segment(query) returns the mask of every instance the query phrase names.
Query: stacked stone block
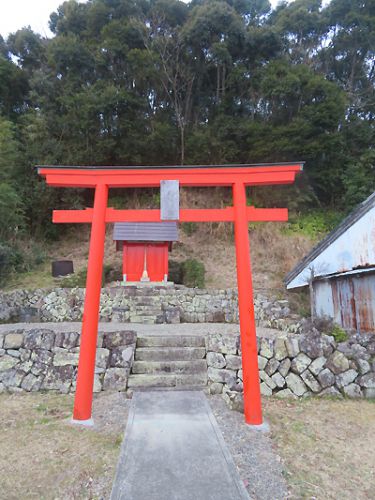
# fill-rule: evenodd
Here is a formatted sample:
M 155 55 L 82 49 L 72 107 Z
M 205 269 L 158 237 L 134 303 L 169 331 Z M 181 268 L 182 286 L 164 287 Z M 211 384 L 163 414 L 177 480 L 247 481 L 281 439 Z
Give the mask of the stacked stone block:
M 266 396 L 289 397 L 305 397 L 313 395 L 328 395 L 358 398 L 375 398 L 375 334 L 352 335 L 347 342 L 337 343 L 333 337 L 313 331 L 305 334 L 281 334 L 276 338 L 258 338 L 258 361 L 261 393 Z M 65 393 L 74 392 L 78 363 L 80 335 L 76 332 L 55 332 L 47 328 L 24 330 L 16 327 L 0 334 L 0 392 L 7 391 L 11 392 L 49 390 Z M 222 394 L 232 408 L 240 408 L 242 404 L 243 380 L 240 339 L 239 334 L 220 334 L 208 334 L 205 340 L 205 345 L 209 391 L 214 394 Z M 109 390 L 126 390 L 136 348 L 136 333 L 130 329 L 103 333 L 99 331 L 97 347 L 94 391 Z
M 65 393 L 74 392 L 75 388 L 79 353 L 79 343 L 80 337 L 77 332 L 55 332 L 49 329 L 35 329 L 29 331 L 17 330 L 0 335 L 0 392 L 6 391 L 11 392 L 49 390 Z M 132 331 L 99 332 L 97 346 L 95 375 L 94 382 L 94 393 L 103 390 L 126 390 L 128 377 L 134 357 L 136 341 L 136 333 Z
M 265 396 L 290 397 L 305 397 L 313 395 L 324 395 L 375 398 L 375 335 L 355 335 L 346 342 L 337 343 L 333 337 L 313 331 L 309 334 L 278 337 L 274 339 L 266 338 L 258 338 L 258 361 L 261 393 Z M 207 338 L 207 357 L 209 388 L 211 393 L 222 393 L 230 406 L 239 409 L 242 405 L 243 378 L 241 364 L 239 336 L 213 334 Z
M 101 293 L 100 308 L 100 320 L 106 322 L 135 323 L 202 323 L 209 322 L 238 323 L 238 302 L 236 290 L 204 290 L 187 288 L 183 286 L 176 286 L 128 287 L 120 286 L 103 288 Z M 0 293 L 0 322 L 48 322 L 81 321 L 84 301 L 84 288 L 56 288 L 51 290 L 38 289 L 33 291 L 21 290 Z M 273 327 L 292 332 L 299 330 L 299 317 L 291 314 L 287 301 L 272 299 L 257 295 L 254 300 L 257 323 L 266 327 Z

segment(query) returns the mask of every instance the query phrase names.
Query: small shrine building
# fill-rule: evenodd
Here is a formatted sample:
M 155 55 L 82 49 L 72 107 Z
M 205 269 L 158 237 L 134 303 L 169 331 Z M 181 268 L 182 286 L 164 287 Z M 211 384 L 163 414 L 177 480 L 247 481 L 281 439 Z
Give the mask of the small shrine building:
M 168 282 L 168 259 L 169 251 L 171 251 L 173 242 L 178 241 L 178 228 L 176 222 L 162 221 L 164 222 L 119 222 L 114 224 L 113 238 L 116 243 L 116 249 L 123 252 L 123 282 L 136 282 L 142 281 L 159 282 Z

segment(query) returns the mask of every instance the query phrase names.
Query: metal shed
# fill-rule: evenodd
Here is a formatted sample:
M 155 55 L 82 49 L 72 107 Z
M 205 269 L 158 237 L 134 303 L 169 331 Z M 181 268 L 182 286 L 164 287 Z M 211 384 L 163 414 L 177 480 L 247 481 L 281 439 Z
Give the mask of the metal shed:
M 295 289 L 309 285 L 312 315 L 319 317 L 329 317 L 345 328 L 354 330 L 358 332 L 375 331 L 375 192 L 362 203 L 333 231 L 316 246 L 285 278 L 287 289 Z

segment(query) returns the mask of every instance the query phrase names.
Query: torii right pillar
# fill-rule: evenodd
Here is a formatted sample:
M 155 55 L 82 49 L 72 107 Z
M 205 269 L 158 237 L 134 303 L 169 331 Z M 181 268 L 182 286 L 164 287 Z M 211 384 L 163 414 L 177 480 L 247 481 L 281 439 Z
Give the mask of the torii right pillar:
M 246 186 L 242 183 L 238 182 L 233 185 L 234 222 L 235 232 L 236 260 L 237 274 L 238 298 L 242 358 L 244 402 L 245 422 L 252 425 L 261 425 L 263 421 L 262 414 L 258 364 L 256 330 L 253 297 L 252 275 L 251 268 L 250 247 L 248 227 L 248 220 L 246 208 Z

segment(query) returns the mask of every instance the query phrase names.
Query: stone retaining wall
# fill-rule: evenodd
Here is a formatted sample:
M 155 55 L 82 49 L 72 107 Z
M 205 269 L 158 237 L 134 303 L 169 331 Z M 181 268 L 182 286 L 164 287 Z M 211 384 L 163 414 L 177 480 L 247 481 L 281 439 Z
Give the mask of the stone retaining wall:
M 0 392 L 8 391 L 10 392 L 51 390 L 63 393 L 74 392 L 75 388 L 78 360 L 80 335 L 76 332 L 55 332 L 49 329 L 36 329 L 27 331 L 16 330 L 0 335 Z M 126 390 L 128 377 L 134 357 L 136 335 L 134 331 L 99 332 L 97 346 L 96 363 L 94 385 L 94 393 L 103 390 Z
M 109 322 L 132 323 L 202 323 L 213 322 L 238 323 L 238 303 L 236 290 L 209 290 L 191 289 L 178 285 L 173 286 L 154 286 L 150 287 L 124 286 L 102 288 L 100 307 L 100 320 Z M 0 293 L 0 323 L 16 322 L 48 322 L 81 321 L 82 317 L 84 297 L 84 288 L 56 288 L 47 290 L 40 289 L 31 291 L 21 290 Z M 287 300 L 270 299 L 259 295 L 255 297 L 255 310 L 258 323 L 266 327 L 274 327 L 290 331 L 298 331 L 298 316 L 291 315 Z
M 315 333 L 285 336 L 274 339 L 262 338 L 258 339 L 258 360 L 262 394 L 268 396 L 274 395 L 278 397 L 304 397 L 312 395 L 325 395 L 375 398 L 375 335 L 371 334 L 353 335 L 347 342 L 337 343 L 332 336 Z M 210 335 L 207 339 L 207 358 L 209 387 L 211 393 L 222 393 L 230 406 L 239 409 L 242 405 L 243 378 L 241 366 L 241 355 L 239 335 Z
M 263 337 L 258 339 L 258 360 L 262 394 L 267 396 L 288 397 L 305 397 L 311 395 L 326 395 L 375 398 L 375 335 L 365 334 L 351 336 L 347 342 L 338 343 L 330 336 L 313 332 L 302 335 L 285 335 L 272 339 Z M 0 334 L 0 392 L 51 390 L 65 393 L 74 392 L 79 350 L 79 334 L 75 332 L 55 332 L 47 328 L 30 330 L 14 329 Z M 206 356 L 208 368 L 209 389 L 211 393 L 222 393 L 231 407 L 240 407 L 242 403 L 243 382 L 239 334 L 209 334 L 206 338 Z M 129 330 L 98 333 L 94 391 L 109 390 L 126 390 L 128 377 L 134 357 L 136 342 L 136 332 Z

